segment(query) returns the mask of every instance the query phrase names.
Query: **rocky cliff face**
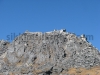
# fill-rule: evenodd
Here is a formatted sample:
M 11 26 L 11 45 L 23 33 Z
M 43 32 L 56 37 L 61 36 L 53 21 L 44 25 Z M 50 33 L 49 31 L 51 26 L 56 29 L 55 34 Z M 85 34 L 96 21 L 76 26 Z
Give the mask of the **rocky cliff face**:
M 94 67 L 100 69 L 100 54 L 99 50 L 98 50 L 89 43 L 87 41 L 85 37 L 83 36 L 77 37 L 75 34 L 69 33 L 64 30 L 56 30 L 58 31 L 53 31 L 44 33 L 38 32 L 26 32 L 16 38 L 15 39 L 12 43 L 10 43 L 6 41 L 0 41 L 0 75 L 69 75 L 74 74 L 72 75 L 77 75 L 79 74 L 84 75 L 87 70 L 91 72 L 94 72 L 89 70 L 93 70 Z M 84 70 L 83 74 L 81 74 Z M 87 73 L 85 74 L 90 74 L 88 73 L 90 72 Z M 94 75 L 94 73 L 92 74 Z M 99 75 L 99 73 L 97 74 Z M 91 73 L 90 75 L 92 75 Z

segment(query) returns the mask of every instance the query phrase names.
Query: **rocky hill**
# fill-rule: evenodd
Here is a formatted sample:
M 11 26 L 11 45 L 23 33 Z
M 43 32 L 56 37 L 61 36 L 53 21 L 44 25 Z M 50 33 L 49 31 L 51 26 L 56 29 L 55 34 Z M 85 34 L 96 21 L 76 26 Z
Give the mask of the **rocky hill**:
M 98 50 L 88 42 L 84 36 L 85 35 L 82 35 L 79 37 L 72 33 L 66 32 L 66 30 L 54 30 L 54 31 L 42 33 L 43 32 L 26 32 L 15 38 L 12 43 L 10 43 L 6 41 L 1 40 L 0 43 L 0 75 L 100 75 L 100 54 L 99 50 Z

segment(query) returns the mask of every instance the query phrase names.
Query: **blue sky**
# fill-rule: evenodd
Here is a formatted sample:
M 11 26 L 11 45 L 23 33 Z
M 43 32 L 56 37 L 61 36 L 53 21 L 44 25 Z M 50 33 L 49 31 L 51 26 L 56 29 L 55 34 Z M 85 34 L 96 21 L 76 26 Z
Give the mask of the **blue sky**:
M 54 29 L 60 30 L 58 29 L 65 29 L 69 32 L 72 32 L 77 34 L 78 35 L 82 34 L 91 35 L 93 36 L 93 39 L 89 39 L 88 41 L 90 42 L 96 47 L 100 50 L 100 36 L 99 32 L 100 28 L 100 0 L 0 0 L 0 39 L 1 39 L 7 40 L 7 35 L 13 35 L 14 32 L 17 35 L 19 35 L 19 33 L 22 33 L 26 31 L 26 30 L 34 32 L 39 31 L 43 32 L 55 30 Z

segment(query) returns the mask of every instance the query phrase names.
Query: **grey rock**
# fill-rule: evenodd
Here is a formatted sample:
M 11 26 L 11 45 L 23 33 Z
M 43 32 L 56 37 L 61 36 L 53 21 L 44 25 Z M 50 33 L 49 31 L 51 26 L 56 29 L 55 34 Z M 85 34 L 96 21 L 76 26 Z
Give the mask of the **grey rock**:
M 0 41 L 0 72 L 4 74 L 4 75 L 8 75 L 10 72 L 17 73 L 14 75 L 52 75 L 54 74 L 59 75 L 63 70 L 67 71 L 71 68 L 77 68 L 81 67 L 85 68 L 89 68 L 97 66 L 100 66 L 100 54 L 99 50 L 98 50 L 89 43 L 84 36 L 78 37 L 75 34 L 66 32 L 66 30 L 57 30 L 53 31 L 44 33 L 38 32 L 26 32 L 15 38 L 12 43 L 11 43 L 4 41 Z M 67 73 L 66 75 L 68 75 Z

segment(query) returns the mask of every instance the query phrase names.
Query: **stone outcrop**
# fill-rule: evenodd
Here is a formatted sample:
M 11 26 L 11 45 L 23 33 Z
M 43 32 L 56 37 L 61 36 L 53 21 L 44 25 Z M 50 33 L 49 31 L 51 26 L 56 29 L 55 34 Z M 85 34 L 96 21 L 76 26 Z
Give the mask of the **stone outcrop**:
M 0 75 L 72 75 L 71 70 L 78 71 L 77 73 L 80 73 L 80 70 L 78 69 L 81 69 L 81 71 L 86 70 L 91 70 L 91 68 L 98 67 L 99 70 L 100 68 L 100 52 L 87 41 L 85 37 L 82 36 L 78 37 L 75 34 L 66 32 L 66 30 L 54 30 L 56 31 L 46 32 L 45 33 L 39 32 L 26 32 L 15 38 L 12 43 L 10 43 L 6 41 L 0 41 Z M 77 75 L 76 73 L 75 71 L 75 75 Z M 99 73 L 97 74 L 99 75 Z

